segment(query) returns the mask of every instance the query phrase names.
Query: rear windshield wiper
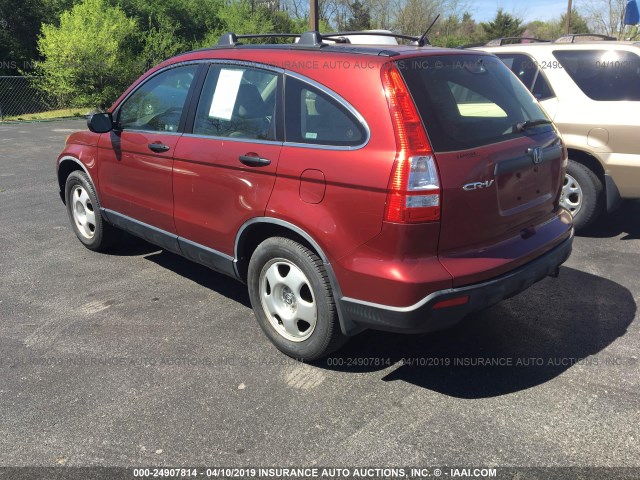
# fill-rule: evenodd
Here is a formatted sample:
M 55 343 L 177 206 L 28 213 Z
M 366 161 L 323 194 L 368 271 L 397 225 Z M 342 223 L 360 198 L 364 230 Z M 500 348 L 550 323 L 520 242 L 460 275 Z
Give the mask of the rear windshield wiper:
M 526 130 L 527 129 L 542 125 L 549 124 L 553 122 L 547 119 L 538 119 L 536 120 L 529 120 L 522 122 L 516 124 L 516 129 L 521 132 Z

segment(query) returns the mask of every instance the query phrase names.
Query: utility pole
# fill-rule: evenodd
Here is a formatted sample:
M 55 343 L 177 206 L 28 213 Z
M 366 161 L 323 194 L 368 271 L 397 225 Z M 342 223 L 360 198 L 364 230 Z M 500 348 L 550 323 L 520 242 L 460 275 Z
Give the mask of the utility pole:
M 565 33 L 568 34 L 570 33 L 571 16 L 572 12 L 572 0 L 568 0 L 568 4 L 566 16 L 565 21 Z
M 310 0 L 310 31 L 319 31 L 319 18 L 318 20 L 319 11 L 318 0 Z

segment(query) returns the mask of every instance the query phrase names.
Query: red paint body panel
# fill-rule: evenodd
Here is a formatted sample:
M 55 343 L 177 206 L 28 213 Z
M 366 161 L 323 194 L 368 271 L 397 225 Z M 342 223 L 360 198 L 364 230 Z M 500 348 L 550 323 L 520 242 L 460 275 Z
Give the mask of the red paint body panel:
M 278 177 L 267 210 L 267 214 L 300 226 L 319 243 L 331 259 L 340 258 L 375 236 L 380 232 L 386 198 L 386 186 L 391 169 L 390 152 L 377 150 L 371 141 L 369 146 L 357 151 L 311 150 L 306 148 L 290 147 L 283 147 L 278 168 Z M 303 201 L 300 196 L 300 175 L 312 164 L 323 171 L 326 181 L 326 191 L 322 203 L 314 204 Z M 313 154 L 313 164 L 309 161 Z
M 97 146 L 98 136 L 90 132 L 78 132 L 83 134 L 87 133 L 87 135 L 80 135 L 72 134 L 69 138 L 68 143 L 77 138 L 84 140 L 88 139 L 86 144 L 67 143 L 64 150 L 59 156 L 56 163 L 56 169 L 57 171 L 61 162 L 66 157 L 71 157 L 83 164 L 93 181 L 96 189 L 99 189 L 99 182 L 97 157 L 98 151 Z M 89 143 L 92 135 L 95 140 L 93 144 Z
M 432 223 L 413 225 L 400 225 L 385 222 L 379 235 L 332 265 L 340 281 L 342 292 L 346 297 L 382 304 L 402 307 L 412 305 L 434 291 L 450 288 L 452 284 L 452 277 L 441 264 L 437 255 L 437 248 L 440 227 L 438 223 Z
M 443 191 L 442 210 L 442 229 L 440 243 L 441 252 L 457 251 L 464 248 L 481 249 L 485 245 L 491 245 L 503 237 L 507 238 L 523 227 L 543 221 L 555 210 L 563 176 L 562 166 L 563 158 L 536 166 L 531 162 L 524 169 L 495 176 L 494 172 L 497 164 L 526 154 L 527 149 L 557 139 L 555 132 L 534 137 L 524 137 L 464 152 L 436 153 Z M 469 191 L 463 190 L 462 186 L 472 182 L 480 182 L 494 180 L 491 187 Z
M 365 119 L 370 129 L 370 141 L 362 148 L 354 150 L 335 150 L 284 146 L 278 167 L 278 176 L 267 210 L 267 214 L 285 220 L 301 227 L 317 241 L 330 259 L 338 259 L 377 235 L 381 231 L 388 182 L 395 156 L 396 145 L 388 107 L 381 85 L 379 67 L 386 60 L 378 57 L 366 57 L 366 62 L 371 68 L 357 69 L 359 81 L 348 82 L 334 70 L 318 68 L 299 71 L 344 97 Z M 300 195 L 300 178 L 303 172 L 310 168 L 321 170 L 325 177 L 326 189 L 321 203 L 312 204 L 302 201 Z M 331 54 L 326 56 L 315 54 L 320 60 L 341 63 L 350 59 L 352 70 L 354 66 L 352 55 Z M 280 64 L 291 59 L 291 52 L 278 52 Z
M 300 178 L 300 189 L 299 191 L 301 200 L 306 203 L 317 204 L 323 201 L 326 190 L 326 180 L 322 171 L 314 169 L 307 169 L 302 174 Z
M 495 144 L 465 152 L 436 153 L 443 191 L 441 230 L 439 252 L 442 263 L 450 272 L 454 279 L 453 286 L 461 286 L 482 281 L 504 273 L 535 258 L 559 243 L 571 233 L 571 222 L 558 207 L 558 200 L 564 175 L 565 151 L 558 159 L 537 165 L 530 163 L 526 167 L 516 171 L 494 175 L 497 164 L 524 155 L 529 147 L 548 144 L 557 139 L 555 131 Z M 469 191 L 462 190 L 462 186 L 472 182 L 480 182 L 494 180 L 490 187 Z M 531 238 L 523 239 L 520 232 L 531 227 L 535 233 Z
M 87 130 L 88 131 L 83 131 L 75 132 L 70 135 L 67 140 L 67 145 L 77 145 L 96 146 L 98 145 L 99 135 L 94 133 Z
M 233 256 L 236 235 L 243 223 L 252 218 L 263 216 L 275 181 L 275 175 L 282 144 L 272 143 L 256 144 L 251 142 L 183 136 L 176 147 L 173 181 L 174 185 L 175 219 L 178 234 L 190 240 Z M 271 165 L 260 167 L 247 167 L 239 161 L 239 157 L 252 152 L 263 158 L 271 160 Z
M 172 175 L 174 149 L 180 136 L 174 134 L 125 131 L 120 133 L 110 132 L 100 136 L 98 152 L 100 188 L 100 200 L 104 208 L 110 209 L 171 233 L 176 233 L 173 217 L 173 198 Z M 155 153 L 148 148 L 148 144 L 160 142 L 170 147 L 166 153 Z
M 555 213 L 545 216 L 541 223 L 533 223 L 531 231 L 536 232 L 526 239 L 519 232 L 512 236 L 482 247 L 473 249 L 468 248 L 457 252 L 450 252 L 446 254 L 440 254 L 440 260 L 454 279 L 453 283 L 454 287 L 477 283 L 501 275 L 522 265 L 542 255 L 571 236 L 571 214 L 561 209 Z

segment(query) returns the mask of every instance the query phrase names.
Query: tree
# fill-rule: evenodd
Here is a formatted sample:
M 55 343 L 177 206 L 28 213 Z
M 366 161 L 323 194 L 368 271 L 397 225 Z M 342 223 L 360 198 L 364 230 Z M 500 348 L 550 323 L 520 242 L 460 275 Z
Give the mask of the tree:
M 392 27 L 405 34 L 422 34 L 427 28 L 436 15 L 443 11 L 442 6 L 442 2 L 431 0 L 404 0 L 401 7 L 396 12 Z
M 447 47 L 457 47 L 468 44 L 479 43 L 484 33 L 478 34 L 478 25 L 475 21 L 470 13 L 466 12 L 460 17 L 454 14 L 450 15 L 445 19 L 439 22 L 429 34 L 429 39 L 433 45 Z
M 513 16 L 507 13 L 505 13 L 503 9 L 498 9 L 496 16 L 492 21 L 484 23 L 480 23 L 485 33 L 485 39 L 488 40 L 507 37 L 521 37 L 526 28 L 522 26 L 522 19 Z
M 120 7 L 112 7 L 103 0 L 85 0 L 61 15 L 59 26 L 48 24 L 42 25 L 42 32 L 38 40 L 39 51 L 44 59 L 38 66 L 38 70 L 43 76 L 43 87 L 67 103 L 79 106 L 94 106 L 107 107 L 141 72 L 135 62 L 134 49 L 139 40 L 137 22 L 133 19 L 128 18 Z
M 356 0 L 348 6 L 350 15 L 344 26 L 344 31 L 358 31 L 371 29 L 371 20 L 370 9 L 368 5 L 358 0 Z
M 574 8 L 571 13 L 569 33 L 576 34 L 580 34 L 591 33 L 588 24 L 587 19 L 584 17 Z M 566 20 L 566 13 L 561 16 L 560 21 L 562 28 L 562 33 L 567 33 L 565 32 Z
M 136 19 L 139 25 L 144 26 L 148 25 L 162 31 L 166 34 L 169 30 L 173 31 L 174 38 L 178 39 L 189 48 L 194 48 L 202 44 L 205 37 L 212 31 L 218 32 L 222 30 L 222 22 L 220 16 L 221 11 L 225 8 L 225 0 L 108 0 L 113 3 L 121 5 L 127 16 Z M 234 1 L 231 5 L 233 9 Z
M 553 40 L 565 34 L 566 14 L 563 14 L 558 20 L 542 21 L 533 21 L 526 25 L 525 36 L 530 36 L 542 39 Z M 570 32 L 575 34 L 590 33 L 590 30 L 586 20 L 578 11 L 574 9 L 571 15 Z
M 23 0 L 18 2 L 9 0 L 0 0 L 0 74 L 17 74 L 18 70 L 28 68 L 28 64 L 37 57 L 37 47 L 36 40 L 40 25 L 46 14 L 43 10 L 43 3 L 39 0 Z
M 229 32 L 233 32 L 237 34 L 262 33 L 274 33 L 273 10 L 259 5 L 255 6 L 247 0 L 237 0 L 230 3 L 220 10 L 218 15 L 219 27 L 210 31 L 204 38 L 201 45 L 206 46 L 216 45 L 222 33 Z M 255 40 L 254 43 L 263 43 L 272 42 L 271 40 Z M 283 21 L 280 17 L 279 21 Z
M 278 10 L 270 12 L 270 18 L 273 25 L 274 32 L 283 33 L 302 33 L 308 30 L 309 22 L 307 18 L 300 19 L 289 16 L 287 12 Z
M 591 27 L 594 32 L 601 33 L 621 39 L 637 40 L 640 39 L 640 29 L 636 26 L 627 26 L 623 23 L 627 0 L 589 0 L 585 6 L 585 10 Z
M 149 26 L 144 35 L 142 51 L 139 56 L 139 61 L 143 70 L 150 68 L 158 63 L 179 53 L 190 49 L 191 45 L 183 38 L 179 36 L 180 24 L 165 16 L 159 16 L 155 18 L 149 17 Z

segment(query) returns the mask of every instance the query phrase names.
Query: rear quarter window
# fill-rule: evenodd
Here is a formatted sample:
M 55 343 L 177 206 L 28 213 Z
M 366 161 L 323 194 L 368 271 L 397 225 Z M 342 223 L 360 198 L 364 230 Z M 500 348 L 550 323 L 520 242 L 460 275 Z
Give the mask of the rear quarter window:
M 564 69 L 571 78 L 582 91 L 586 95 L 593 100 L 600 101 L 623 101 L 627 100 L 636 101 L 640 100 L 640 56 L 630 51 L 618 50 L 559 50 L 552 52 Z
M 522 84 L 497 57 L 485 55 L 439 55 L 398 61 L 397 65 L 406 82 L 421 116 L 434 151 L 446 152 L 474 148 L 552 129 L 551 125 L 541 125 L 526 132 L 520 132 L 516 124 L 530 120 L 549 119 L 537 102 Z
M 367 133 L 361 122 L 347 108 L 326 92 L 298 79 L 291 77 L 286 77 L 285 84 L 285 136 L 287 142 L 302 144 L 342 147 L 354 147 L 361 146 L 367 139 Z
M 512 54 L 496 54 L 505 64 L 531 92 L 538 101 L 543 101 L 554 97 L 555 96 L 544 75 L 534 59 L 524 54 Z

